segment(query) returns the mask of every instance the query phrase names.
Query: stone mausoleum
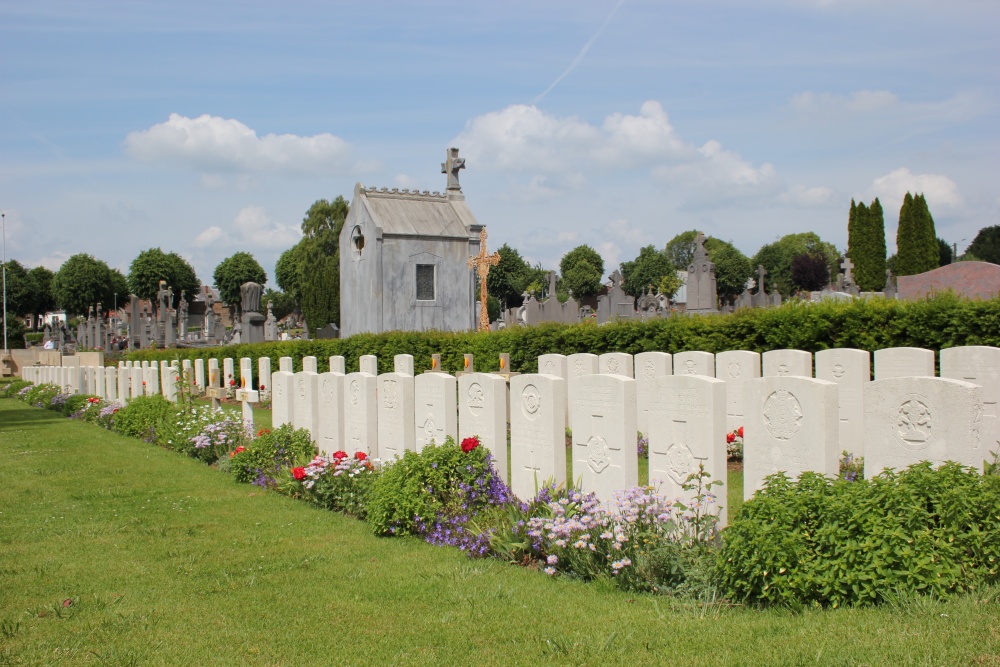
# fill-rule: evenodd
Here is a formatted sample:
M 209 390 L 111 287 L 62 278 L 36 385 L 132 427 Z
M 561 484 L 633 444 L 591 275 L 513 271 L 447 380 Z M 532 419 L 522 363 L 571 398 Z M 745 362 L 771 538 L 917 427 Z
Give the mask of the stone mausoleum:
M 464 159 L 458 157 L 458 149 L 450 148 L 441 169 L 448 181 L 446 193 L 389 188 L 365 188 L 360 182 L 356 185 L 349 213 L 340 235 L 341 317 L 341 337 L 366 332 L 442 330 L 453 331 L 474 329 L 476 324 L 474 271 L 467 264 L 469 257 L 479 253 L 481 228 L 467 205 L 459 183 L 458 172 L 464 168 Z

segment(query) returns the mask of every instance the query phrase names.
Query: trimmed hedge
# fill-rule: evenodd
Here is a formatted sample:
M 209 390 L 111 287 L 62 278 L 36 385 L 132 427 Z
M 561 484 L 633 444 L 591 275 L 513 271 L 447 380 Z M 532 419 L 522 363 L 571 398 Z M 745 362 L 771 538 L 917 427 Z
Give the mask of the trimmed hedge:
M 947 293 L 926 300 L 901 301 L 878 298 L 814 304 L 791 302 L 773 309 L 748 309 L 725 315 L 677 317 L 647 321 L 631 321 L 598 326 L 592 322 L 571 325 L 553 324 L 505 329 L 494 333 L 400 332 L 361 334 L 345 339 L 273 342 L 194 349 L 145 350 L 128 353 L 131 360 L 189 359 L 218 357 L 249 358 L 271 357 L 273 370 L 277 370 L 279 357 L 291 356 L 298 371 L 304 356 L 317 356 L 322 369 L 328 356 L 343 355 L 348 361 L 348 372 L 359 356 L 372 353 L 379 358 L 379 372 L 391 372 L 394 354 L 413 354 L 417 372 L 429 369 L 431 353 L 442 354 L 442 371 L 462 371 L 464 353 L 475 354 L 477 371 L 497 371 L 499 353 L 509 352 L 513 372 L 537 372 L 537 356 L 547 354 L 662 351 L 672 353 L 688 350 L 715 352 L 740 349 L 762 352 L 790 347 L 811 352 L 831 348 L 856 348 L 872 351 L 888 347 L 911 346 L 936 350 L 961 345 L 1000 345 L 1000 299 L 972 301 Z

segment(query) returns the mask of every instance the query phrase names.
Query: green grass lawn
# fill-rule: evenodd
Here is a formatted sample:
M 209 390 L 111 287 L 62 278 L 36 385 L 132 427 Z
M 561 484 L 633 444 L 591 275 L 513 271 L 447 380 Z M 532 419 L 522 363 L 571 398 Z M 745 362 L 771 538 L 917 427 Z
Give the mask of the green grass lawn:
M 617 591 L 607 583 L 580 583 L 493 561 L 471 561 L 452 549 L 429 546 L 417 539 L 374 538 L 364 523 L 251 487 L 234 484 L 228 477 L 189 458 L 10 400 L 0 398 L 0 665 L 328 665 L 894 665 L 1000 665 L 1000 610 L 996 591 L 945 602 L 917 599 L 891 608 L 789 611 L 706 606 Z

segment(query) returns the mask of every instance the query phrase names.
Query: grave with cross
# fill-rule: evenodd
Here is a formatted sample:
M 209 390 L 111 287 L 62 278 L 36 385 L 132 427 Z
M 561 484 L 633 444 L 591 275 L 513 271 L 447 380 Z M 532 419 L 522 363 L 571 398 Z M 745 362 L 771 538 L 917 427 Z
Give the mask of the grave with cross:
M 246 378 L 242 376 L 240 388 L 235 392 L 236 400 L 242 404 L 242 417 L 243 421 L 252 431 L 254 426 L 253 405 L 260 401 L 259 391 L 251 389 L 247 387 Z
M 500 259 L 499 253 L 495 252 L 491 255 L 487 255 L 487 232 L 484 226 L 480 232 L 480 250 L 478 254 L 469 258 L 467 264 L 470 269 L 475 269 L 480 279 L 480 311 L 478 331 L 488 331 L 490 327 L 487 305 L 488 296 L 487 287 L 487 278 L 491 267 L 499 265 Z
M 210 372 L 210 383 L 205 392 L 205 396 L 211 400 L 211 406 L 213 410 L 217 410 L 221 409 L 220 400 L 227 398 L 227 390 L 223 387 L 219 386 L 218 369 L 216 368 Z

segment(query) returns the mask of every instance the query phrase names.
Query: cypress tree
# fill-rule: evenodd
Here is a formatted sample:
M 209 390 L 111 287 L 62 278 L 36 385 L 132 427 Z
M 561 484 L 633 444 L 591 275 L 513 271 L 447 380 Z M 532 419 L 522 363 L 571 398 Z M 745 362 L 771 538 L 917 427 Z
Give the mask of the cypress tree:
M 860 254 L 859 249 L 860 240 L 858 229 L 857 205 L 852 197 L 850 207 L 848 223 L 848 234 L 847 255 L 853 262 L 857 263 L 857 258 Z
M 886 259 L 886 247 L 884 217 L 880 202 L 877 197 L 864 211 L 864 215 L 859 217 L 858 223 L 860 240 L 857 257 L 850 257 L 855 265 L 855 280 L 861 290 L 866 291 L 879 291 L 884 287 L 885 281 Z M 865 208 L 862 203 L 859 208 Z
M 923 195 L 912 196 L 908 191 L 905 197 L 900 212 L 899 224 L 897 232 L 897 274 L 901 276 L 919 274 L 938 267 L 939 253 L 934 223 Z

